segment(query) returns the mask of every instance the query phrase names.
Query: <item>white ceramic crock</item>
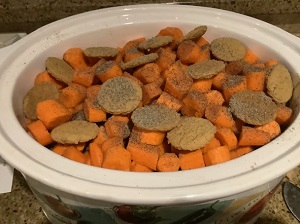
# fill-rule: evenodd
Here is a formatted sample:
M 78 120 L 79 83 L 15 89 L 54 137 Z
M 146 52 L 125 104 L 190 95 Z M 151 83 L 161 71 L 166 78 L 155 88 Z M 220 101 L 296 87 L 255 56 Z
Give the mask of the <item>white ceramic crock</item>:
M 141 5 L 110 8 L 94 11 L 70 17 L 45 26 L 30 34 L 11 46 L 1 50 L 0 61 L 0 155 L 14 167 L 22 172 L 33 192 L 41 204 L 50 221 L 54 223 L 166 223 L 251 223 L 255 221 L 264 204 L 270 197 L 274 189 L 280 182 L 285 173 L 300 164 L 300 138 L 298 133 L 300 126 L 299 109 L 300 97 L 299 81 L 300 63 L 300 42 L 298 38 L 278 28 L 266 23 L 249 17 L 226 11 L 201 7 L 158 4 L 160 5 Z M 27 134 L 23 127 L 22 100 L 27 91 L 32 87 L 34 76 L 44 69 L 45 59 L 49 56 L 62 57 L 63 52 L 71 47 L 110 46 L 114 47 L 121 46 L 129 40 L 142 36 L 151 37 L 157 34 L 159 30 L 168 26 L 180 27 L 185 33 L 200 25 L 208 25 L 208 30 L 204 38 L 211 40 L 217 37 L 228 36 L 240 39 L 263 59 L 278 58 L 293 74 L 295 89 L 291 105 L 294 111 L 293 123 L 276 140 L 245 156 L 225 163 L 195 170 L 166 173 L 140 173 L 116 171 L 98 168 L 77 163 L 57 155 L 40 145 Z

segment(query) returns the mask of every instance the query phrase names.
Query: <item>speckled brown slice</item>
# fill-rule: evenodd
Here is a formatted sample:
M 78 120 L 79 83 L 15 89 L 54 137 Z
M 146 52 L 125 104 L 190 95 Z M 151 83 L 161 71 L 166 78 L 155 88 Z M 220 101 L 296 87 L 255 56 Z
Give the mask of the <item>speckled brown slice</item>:
M 274 67 L 267 76 L 266 83 L 267 92 L 276 102 L 281 103 L 285 103 L 292 97 L 293 89 L 293 85 L 290 73 L 289 72 L 286 67 L 281 64 L 279 64 L 275 66 Z
M 162 47 L 172 42 L 173 41 L 173 37 L 171 36 L 157 36 L 146 40 L 147 41 L 141 42 L 138 46 L 138 48 L 144 50 L 148 50 L 157 48 Z
M 265 93 L 260 91 L 243 90 L 236 93 L 234 93 L 230 99 L 229 104 L 230 111 L 238 118 L 248 124 L 255 125 L 263 125 L 275 119 L 277 107 L 275 103 L 273 102 L 271 97 L 267 96 Z
M 113 114 L 127 114 L 133 111 L 138 105 L 142 99 L 142 89 L 137 83 L 130 79 L 126 77 L 121 76 L 110 79 L 103 83 L 100 89 L 96 99 L 96 105 L 100 106 L 103 109 L 107 112 Z
M 217 74 L 225 68 L 225 64 L 223 61 L 213 60 L 208 60 L 204 61 L 198 62 L 187 67 L 187 69 L 183 72 L 188 75 L 194 79 L 205 79 L 210 78 Z
M 54 57 L 48 57 L 45 62 L 47 71 L 57 80 L 63 82 L 67 84 L 71 83 L 73 78 L 74 72 L 74 70 L 68 63 L 61 59 Z
M 94 139 L 97 135 L 99 131 L 99 127 L 95 123 L 91 123 L 86 121 L 78 120 L 73 120 L 75 121 L 70 121 L 62 124 L 54 128 L 51 132 L 51 138 L 56 142 L 64 144 L 77 144 L 83 142 L 87 142 L 90 140 Z
M 188 40 L 196 40 L 203 36 L 207 30 L 207 26 L 199 26 L 197 27 L 183 36 L 181 41 Z
M 24 98 L 23 103 L 23 112 L 26 117 L 32 120 L 36 120 L 37 119 L 36 110 L 37 104 L 42 101 L 49 99 L 58 99 L 59 95 L 59 91 L 58 90 L 54 84 L 48 83 L 44 83 L 38 84 L 33 86 L 27 93 Z
M 220 60 L 227 61 L 225 62 L 237 61 L 243 59 L 246 54 L 246 48 L 244 44 L 238 40 L 233 38 L 225 37 L 221 37 L 223 38 L 218 38 L 213 40 L 211 43 L 211 51 L 214 57 L 215 57 Z
M 108 47 L 91 47 L 86 49 L 82 52 L 86 55 L 84 56 L 91 57 L 101 58 L 110 57 L 114 57 L 118 54 L 118 50 L 116 48 Z
M 159 55 L 156 53 L 151 53 L 146 55 L 145 55 L 131 60 L 125 63 L 120 63 L 120 66 L 122 70 L 125 70 L 133 68 L 149 63 L 154 62 L 157 58 L 158 60 Z
M 206 119 L 193 117 L 183 117 L 180 122 L 174 129 L 167 133 L 168 140 L 171 145 L 180 150 L 188 150 L 192 151 L 203 147 L 210 142 L 214 135 L 216 131 L 216 127 L 212 123 Z
M 172 129 L 179 123 L 180 119 L 180 114 L 164 105 L 150 105 L 140 108 L 136 109 L 132 114 L 131 118 L 133 123 L 139 128 L 146 129 L 146 130 L 163 131 L 168 131 Z

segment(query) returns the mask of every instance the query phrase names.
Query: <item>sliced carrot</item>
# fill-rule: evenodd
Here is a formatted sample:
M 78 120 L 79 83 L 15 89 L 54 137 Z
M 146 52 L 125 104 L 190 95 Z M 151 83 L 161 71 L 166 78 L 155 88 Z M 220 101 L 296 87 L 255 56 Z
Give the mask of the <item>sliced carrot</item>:
M 265 131 L 266 132 L 270 135 L 271 139 L 271 140 L 275 138 L 280 135 L 281 131 L 280 125 L 275 121 L 272 121 L 268 123 L 263 125 L 258 126 L 254 127 L 259 130 Z
M 95 99 L 98 94 L 98 93 L 100 89 L 101 85 L 97 84 L 93 85 L 92 85 L 88 87 L 87 86 L 86 93 L 86 97 L 88 98 Z
M 201 150 L 203 154 L 210 150 L 218 147 L 222 145 L 221 144 L 219 140 L 215 137 L 213 138 L 212 138 L 210 142 L 208 144 L 201 148 Z
M 86 87 L 87 87 L 91 86 L 94 82 L 95 76 L 95 69 L 92 67 L 88 67 L 84 69 L 79 69 L 75 70 L 73 77 L 72 83 L 73 82 L 82 85 Z
M 205 117 L 215 125 L 217 126 L 231 128 L 235 125 L 235 123 L 231 113 L 227 107 L 219 105 L 213 104 L 209 104 L 206 108 L 205 113 Z
M 106 132 L 109 138 L 118 137 L 119 137 L 123 139 L 128 138 L 130 134 L 129 125 L 128 127 L 129 118 L 125 116 L 112 115 L 110 118 L 108 118 L 104 125 L 105 127 Z
M 73 108 L 79 104 L 83 102 L 86 97 L 86 87 L 83 86 L 78 84 L 72 84 L 67 87 L 62 89 L 59 96 L 59 100 L 65 107 L 69 108 Z
M 159 57 L 155 62 L 158 66 L 160 71 L 162 72 L 166 70 L 169 66 L 175 62 L 176 58 L 176 53 L 173 51 L 172 51 L 170 47 L 165 47 L 167 48 L 160 48 L 157 52 L 159 56 Z
M 107 149 L 104 153 L 103 161 L 102 166 L 104 168 L 113 169 L 115 170 L 130 171 L 131 163 L 131 157 L 130 152 L 125 149 L 125 148 L 118 146 L 119 147 L 114 147 Z
M 106 119 L 106 112 L 103 110 L 99 108 L 95 107 L 94 103 L 94 99 L 90 98 L 86 98 L 84 101 L 83 108 L 86 119 L 90 122 L 98 122 L 105 121 Z
M 138 128 L 134 126 L 132 132 L 137 135 L 136 137 L 139 141 L 140 143 L 154 145 L 158 145 L 162 144 L 166 134 L 165 132 L 157 131 L 152 131 L 139 128 Z
M 210 104 L 223 105 L 223 104 L 225 101 L 223 96 L 222 93 L 216 90 L 211 90 L 207 92 L 206 91 L 205 95 L 208 102 L 208 104 Z
M 131 40 L 126 43 L 125 44 L 122 48 L 121 53 L 124 58 L 125 53 L 130 49 L 133 48 L 137 48 L 139 44 L 139 43 L 143 42 L 147 39 L 145 37 L 141 37 L 136 39 Z
M 44 71 L 40 73 L 35 77 L 34 81 L 34 85 L 36 85 L 44 82 L 48 82 L 54 84 L 55 84 L 55 86 L 59 89 L 63 89 L 61 88 L 65 87 L 65 84 L 57 80 L 47 71 Z
M 157 145 L 159 153 L 159 157 L 165 153 L 167 153 L 171 152 L 171 144 L 169 144 L 167 140 L 165 139 L 167 138 L 164 139 L 162 144 Z
M 160 75 L 160 70 L 158 65 L 154 63 L 149 63 L 147 64 L 142 66 L 133 72 L 133 76 L 137 78 L 144 84 L 155 82 L 157 82 L 158 79 L 161 78 Z
M 258 59 L 258 56 L 251 50 L 247 49 L 246 52 L 245 57 L 244 55 L 243 61 L 244 61 L 250 64 L 254 64 L 257 63 Z
M 264 91 L 265 87 L 266 73 L 265 71 L 259 71 L 257 72 L 249 72 L 244 74 L 246 78 L 247 88 L 247 89 L 255 91 Z
M 206 46 L 203 46 L 199 48 L 200 50 L 199 54 L 197 58 L 197 62 L 208 60 L 212 59 L 211 58 L 211 53 L 209 45 L 204 45 Z M 198 45 L 197 42 L 196 44 Z
M 116 147 L 124 147 L 124 143 L 123 138 L 119 137 L 112 137 L 114 138 L 109 138 L 102 143 L 101 147 L 104 153 L 107 149 L 111 148 Z
M 177 60 L 164 71 L 162 72 L 161 77 L 162 77 L 164 81 L 170 76 L 174 76 L 181 75 L 184 70 L 186 69 L 187 65 L 184 65 L 184 64 L 180 62 L 182 61 Z
M 37 142 L 38 142 L 42 145 L 45 146 L 53 142 L 53 141 L 50 134 L 47 129 L 45 125 L 44 125 L 42 121 L 38 120 L 37 121 L 33 121 L 33 122 L 27 125 L 27 128 L 29 132 Z
M 196 43 L 199 47 L 208 46 L 209 46 L 209 43 L 203 36 L 201 37 L 197 40 L 196 39 Z
M 164 87 L 164 91 L 168 93 L 177 99 L 181 101 L 187 94 L 193 83 L 193 82 L 192 78 L 182 72 L 178 72 L 180 73 L 173 73 L 176 75 L 169 75 L 167 79 Z
M 224 72 L 220 72 L 212 78 L 212 87 L 218 90 L 222 90 L 223 86 L 223 84 L 226 79 L 229 75 L 229 74 Z
M 83 153 L 85 157 L 85 164 L 90 165 L 91 165 L 91 160 L 89 151 L 86 151 Z
M 197 62 L 199 57 L 200 57 L 201 52 L 200 51 L 200 47 L 194 42 L 190 40 L 184 40 L 186 41 L 182 41 L 178 46 L 177 51 L 177 56 L 182 63 L 187 64 L 193 64 Z
M 227 146 L 221 146 L 207 151 L 203 156 L 206 167 L 207 166 L 213 165 L 225 162 L 230 160 L 231 159 L 230 154 L 230 152 Z
M 52 149 L 52 153 L 53 152 L 57 154 L 62 156 L 66 149 L 66 146 L 62 144 L 58 144 L 60 143 L 57 144 L 56 143 Z
M 233 94 L 239 91 L 244 90 L 247 88 L 246 77 L 244 76 L 234 75 L 230 75 L 225 79 L 222 88 L 223 86 L 223 95 L 226 103 L 227 102 L 228 104 L 229 100 Z
M 86 63 L 84 54 L 82 50 L 83 49 L 77 48 L 69 48 L 63 55 L 63 59 L 72 67 L 76 70 L 77 69 L 83 69 L 87 68 L 87 63 Z
M 159 159 L 157 165 L 157 170 L 161 172 L 167 172 L 178 171 L 180 166 L 180 162 L 179 159 L 175 153 L 166 153 L 159 157 Z
M 205 167 L 202 151 L 203 150 L 199 149 L 194 151 L 189 151 L 185 153 L 179 153 L 179 157 L 180 165 L 181 170 L 188 170 Z
M 209 79 L 201 79 L 195 80 L 189 91 L 195 91 L 203 93 L 205 93 L 211 90 L 212 84 L 213 79 L 211 78 Z
M 57 126 L 70 120 L 72 115 L 66 107 L 57 101 L 53 99 L 49 99 L 38 103 L 36 111 L 38 119 L 40 119 L 46 127 L 49 131 L 50 130 Z
M 279 124 L 284 126 L 290 123 L 290 122 L 292 118 L 293 113 L 292 109 L 284 105 L 279 105 L 277 108 L 275 121 Z
M 173 109 L 177 111 L 179 111 L 181 109 L 182 105 L 183 105 L 181 101 L 178 100 L 174 97 L 168 93 L 163 91 L 160 95 L 156 101 L 156 104 L 162 104 L 166 106 L 171 109 Z
M 86 158 L 83 153 L 79 151 L 73 146 L 69 146 L 68 148 L 67 146 L 62 156 L 69 159 L 77 162 L 84 163 L 86 162 Z
M 123 74 L 123 73 L 120 66 L 114 61 L 107 61 L 97 67 L 95 73 L 95 74 L 99 79 L 103 83 L 108 80 L 115 77 L 122 76 Z
M 160 87 L 154 82 L 147 84 L 142 87 L 142 97 L 143 105 L 147 105 L 151 103 L 161 95 L 162 91 Z
M 229 150 L 233 150 L 237 148 L 238 139 L 237 138 L 233 131 L 231 129 L 223 127 L 217 127 L 217 130 L 215 134 L 215 137 L 220 141 L 221 145 L 223 145 L 227 146 Z
M 153 172 L 153 170 L 152 170 L 146 166 L 143 165 L 135 161 L 133 161 L 131 162 L 130 171 L 137 172 Z
M 234 159 L 240 157 L 253 151 L 253 147 L 249 146 L 243 146 L 245 147 L 240 147 L 234 150 L 232 150 L 230 151 L 230 155 L 231 159 Z
M 159 36 L 172 36 L 173 38 L 172 44 L 171 42 L 169 45 L 172 50 L 173 49 L 176 47 L 183 36 L 183 33 L 181 29 L 177 27 L 167 27 L 163 29 L 159 31 L 160 32 L 156 35 Z
M 255 128 L 246 126 L 243 126 L 239 137 L 238 145 L 241 146 L 262 146 L 270 142 L 271 138 L 269 134 L 270 133 L 264 132 L 266 131 L 259 130 Z
M 185 98 L 182 101 L 184 105 L 193 109 L 197 111 L 195 112 L 198 112 L 198 116 L 196 117 L 201 117 L 204 115 L 206 107 L 207 107 L 208 101 L 205 95 L 199 92 L 191 92 L 189 91 Z
M 142 88 L 143 86 L 143 84 L 140 80 L 129 73 L 128 72 L 124 72 L 123 75 L 124 76 L 130 79 L 136 83 Z
M 92 166 L 94 166 L 101 167 L 103 162 L 103 153 L 102 149 L 100 145 L 94 142 L 92 143 L 90 143 L 89 146 L 90 162 Z
M 266 62 L 265 63 L 265 64 L 267 68 L 278 64 L 278 60 L 276 59 L 271 59 Z
M 130 152 L 132 160 L 137 162 L 153 170 L 156 170 L 158 160 L 159 156 L 159 151 L 157 146 L 155 146 L 129 141 L 128 145 L 127 146 L 127 150 Z
M 102 124 L 100 127 L 99 125 L 99 130 L 98 134 L 95 139 L 94 139 L 91 141 L 100 145 L 102 145 L 104 141 L 108 140 L 109 138 L 107 134 L 104 126 Z
M 189 117 L 196 116 L 197 110 L 192 107 L 185 104 L 183 104 L 180 110 L 181 114 L 185 116 L 191 116 Z M 202 117 L 203 116 L 202 112 L 198 117 Z
M 128 62 L 129 61 L 140 57 L 144 55 L 144 53 L 138 50 L 139 49 L 134 47 L 132 48 L 131 48 L 126 51 L 124 56 L 123 57 L 124 62 Z

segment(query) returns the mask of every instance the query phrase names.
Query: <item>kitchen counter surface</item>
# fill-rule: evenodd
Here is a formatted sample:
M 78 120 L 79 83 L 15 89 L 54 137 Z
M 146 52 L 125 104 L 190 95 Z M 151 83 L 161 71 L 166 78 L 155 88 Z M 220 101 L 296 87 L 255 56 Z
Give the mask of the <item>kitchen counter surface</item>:
M 9 32 L 30 32 L 50 22 L 75 14 L 95 9 L 127 4 L 146 3 L 170 3 L 170 1 L 153 1 L 147 0 L 139 1 L 135 0 L 111 1 L 99 1 L 93 0 L 81 1 L 77 0 L 69 1 L 56 1 L 24 0 L 20 1 L 14 0 L 0 1 L 0 33 Z M 292 0 L 288 1 L 280 0 L 237 0 L 233 1 L 221 0 L 217 1 L 213 0 L 200 0 L 198 1 L 171 1 L 172 3 L 191 4 L 219 8 L 241 13 L 260 19 L 278 26 L 298 36 L 300 33 L 300 0 Z M 32 194 L 20 172 L 15 170 L 12 193 L 0 194 L 0 224 L 49 224 L 41 208 Z M 286 206 L 283 201 L 282 197 L 281 186 L 280 186 L 264 209 L 257 223 L 258 224 L 294 224 L 299 223 L 288 211 Z M 286 174 L 284 181 L 289 180 L 295 184 L 300 185 L 300 166 Z

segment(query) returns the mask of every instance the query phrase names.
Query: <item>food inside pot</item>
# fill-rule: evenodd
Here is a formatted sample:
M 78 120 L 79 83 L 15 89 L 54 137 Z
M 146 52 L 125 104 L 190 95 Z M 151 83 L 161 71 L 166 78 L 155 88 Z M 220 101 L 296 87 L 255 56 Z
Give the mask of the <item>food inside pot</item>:
M 60 58 L 48 57 L 45 63 L 45 70 L 36 75 L 34 84 L 24 98 L 23 105 L 24 114 L 28 121 L 26 128 L 29 134 L 39 143 L 61 156 L 82 163 L 99 167 L 126 171 L 145 172 L 161 171 L 160 172 L 187 170 L 218 164 L 237 158 L 253 151 L 275 139 L 289 124 L 293 111 L 287 106 L 293 91 L 293 83 L 288 69 L 276 59 L 262 60 L 240 40 L 229 37 L 221 37 L 208 42 L 205 37 L 207 26 L 200 26 L 185 34 L 177 27 L 167 27 L 161 30 L 152 38 L 141 37 L 128 42 L 123 46 L 114 48 L 103 46 L 91 46 L 85 49 L 76 47 L 68 49 Z

